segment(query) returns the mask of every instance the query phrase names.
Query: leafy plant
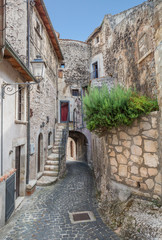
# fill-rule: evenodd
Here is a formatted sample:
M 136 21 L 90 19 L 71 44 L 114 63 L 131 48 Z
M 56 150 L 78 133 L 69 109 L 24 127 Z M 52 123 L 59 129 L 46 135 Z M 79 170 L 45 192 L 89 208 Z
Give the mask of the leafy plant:
M 99 89 L 95 87 L 88 89 L 88 93 L 83 98 L 83 105 L 85 117 L 85 120 L 87 124 L 87 128 L 92 131 L 100 132 L 111 128 L 120 126 L 125 125 L 130 125 L 135 119 L 144 114 L 148 114 L 152 111 L 158 110 L 158 105 L 157 100 L 151 99 L 145 96 L 140 96 L 137 92 L 130 89 L 127 90 L 119 85 L 113 88 L 109 91 L 106 85 L 104 85 Z

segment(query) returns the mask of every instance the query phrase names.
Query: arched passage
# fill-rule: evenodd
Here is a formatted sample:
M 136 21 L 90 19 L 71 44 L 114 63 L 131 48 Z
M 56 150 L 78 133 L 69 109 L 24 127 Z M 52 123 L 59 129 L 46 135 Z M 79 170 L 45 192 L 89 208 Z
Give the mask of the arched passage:
M 76 159 L 76 144 L 74 140 L 70 137 L 68 139 L 67 145 L 66 158 L 67 160 L 71 160 L 75 161 Z
M 74 154 L 72 152 L 73 150 L 75 155 L 74 155 L 73 159 L 77 161 L 82 161 L 87 162 L 87 147 L 88 141 L 85 135 L 82 133 L 78 131 L 69 131 L 69 137 L 67 147 L 67 154 L 68 152 L 70 157 L 70 154 Z M 75 147 L 75 151 L 74 152 L 73 147 Z M 76 150 L 76 155 L 75 153 Z M 68 158 L 67 159 L 68 161 Z
M 38 137 L 38 153 L 37 168 L 37 173 L 38 173 L 42 171 L 43 161 L 43 136 L 41 132 Z

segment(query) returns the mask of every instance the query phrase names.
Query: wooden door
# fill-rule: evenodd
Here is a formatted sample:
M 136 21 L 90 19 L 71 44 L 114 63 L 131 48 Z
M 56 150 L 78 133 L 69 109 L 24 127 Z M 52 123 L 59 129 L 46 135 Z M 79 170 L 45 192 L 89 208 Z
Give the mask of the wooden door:
M 61 122 L 66 122 L 68 120 L 69 106 L 69 102 L 61 102 Z
M 15 161 L 16 175 L 16 198 L 20 196 L 20 165 L 21 151 L 21 146 L 17 146 L 19 147 L 16 147 L 16 154 Z

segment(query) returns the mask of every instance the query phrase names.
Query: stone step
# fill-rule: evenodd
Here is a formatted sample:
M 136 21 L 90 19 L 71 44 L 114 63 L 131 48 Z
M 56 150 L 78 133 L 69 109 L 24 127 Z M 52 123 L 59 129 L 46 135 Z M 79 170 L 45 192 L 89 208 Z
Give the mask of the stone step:
M 52 154 L 53 153 L 58 155 L 57 159 L 58 157 L 59 159 L 59 151 L 52 150 Z M 52 160 L 54 161 L 53 158 Z
M 45 171 L 58 171 L 58 166 L 46 165 L 44 167 Z
M 62 138 L 62 134 L 61 134 L 57 136 L 55 136 L 55 142 L 57 140 L 61 140 Z
M 59 154 L 59 148 L 54 148 L 53 146 L 52 153 L 57 154 Z
M 64 129 L 66 127 L 66 123 L 65 125 L 58 125 L 56 128 L 56 130 L 60 129 Z
M 37 181 L 37 186 L 48 186 L 56 182 L 57 181 L 57 177 L 43 176 Z
M 57 139 L 57 141 L 56 139 L 54 144 L 57 145 L 61 143 L 61 139 Z
M 55 166 L 59 165 L 59 161 L 57 161 L 47 160 L 45 165 L 51 165 Z
M 45 176 L 49 176 L 56 177 L 58 176 L 58 170 L 56 171 L 44 171 L 43 175 Z
M 53 153 L 49 155 L 47 159 L 50 160 L 54 160 L 59 157 L 59 154 Z

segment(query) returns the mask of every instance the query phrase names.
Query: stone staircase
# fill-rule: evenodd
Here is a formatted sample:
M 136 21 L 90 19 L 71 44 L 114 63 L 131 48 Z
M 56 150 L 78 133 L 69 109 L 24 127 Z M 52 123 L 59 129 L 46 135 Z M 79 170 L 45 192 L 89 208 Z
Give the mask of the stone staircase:
M 46 163 L 45 161 L 44 171 L 42 176 L 37 182 L 37 186 L 47 186 L 52 184 L 57 181 L 59 172 L 59 146 L 61 142 L 62 135 L 62 131 L 65 127 L 65 125 L 63 124 L 57 124 L 56 130 L 55 141 L 52 151 L 52 152 L 48 157 Z

